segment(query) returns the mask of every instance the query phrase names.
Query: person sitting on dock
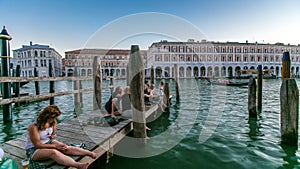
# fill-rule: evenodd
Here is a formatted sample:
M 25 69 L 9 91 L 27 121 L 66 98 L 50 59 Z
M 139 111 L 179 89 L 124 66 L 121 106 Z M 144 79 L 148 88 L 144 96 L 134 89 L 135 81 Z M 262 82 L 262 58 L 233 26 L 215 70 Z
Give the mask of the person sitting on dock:
M 164 83 L 165 82 L 161 81 L 159 87 L 161 97 L 163 94 Z
M 132 118 L 131 102 L 130 93 L 131 95 L 130 87 L 128 86 L 127 85 L 124 89 L 124 94 L 122 95 L 121 102 L 122 103 L 121 106 L 122 113 L 121 113 L 123 117 L 128 118 Z
M 145 83 L 144 86 L 144 101 L 146 106 L 149 105 L 147 106 L 151 105 L 150 100 L 150 96 L 151 98 L 150 93 L 150 91 L 147 85 Z
M 70 157 L 64 154 L 73 155 L 86 155 L 91 157 L 95 159 L 99 156 L 98 154 L 78 147 L 73 146 L 69 146 L 65 144 L 54 139 L 56 136 L 56 129 L 57 119 L 61 112 L 57 105 L 50 105 L 43 109 L 39 114 L 37 118 L 34 122 L 30 124 L 27 130 L 27 142 L 25 147 L 27 156 L 30 160 L 30 165 L 33 168 L 38 168 L 41 166 L 38 162 L 46 160 L 51 159 L 60 164 L 66 166 L 75 167 L 79 169 L 87 169 L 90 163 L 77 162 Z
M 118 103 L 120 100 L 122 96 L 122 87 L 120 86 L 118 86 L 112 94 L 108 101 L 106 102 L 105 107 L 106 110 L 108 114 L 109 115 L 113 117 L 118 116 L 116 115 L 120 115 L 120 114 L 117 108 Z

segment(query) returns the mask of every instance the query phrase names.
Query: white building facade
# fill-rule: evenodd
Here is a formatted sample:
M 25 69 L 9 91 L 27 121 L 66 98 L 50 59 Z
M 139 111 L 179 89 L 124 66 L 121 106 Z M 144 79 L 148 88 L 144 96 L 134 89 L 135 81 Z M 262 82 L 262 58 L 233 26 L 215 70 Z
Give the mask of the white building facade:
M 92 67 L 93 69 L 93 61 L 94 57 L 101 57 L 102 77 L 112 76 L 116 78 L 123 79 L 127 77 L 126 71 L 126 67 L 128 63 L 130 55 L 130 50 L 118 49 L 79 49 L 65 52 L 65 76 L 73 76 L 76 68 L 79 76 L 91 76 L 93 72 Z M 145 59 L 147 56 L 147 51 L 143 50 L 140 50 L 141 56 Z
M 56 50 L 52 48 L 47 45 L 32 44 L 30 41 L 30 45 L 22 45 L 22 48 L 17 49 L 13 51 L 14 66 L 19 65 L 20 65 L 21 71 L 21 77 L 33 77 L 34 75 L 34 70 L 36 67 L 38 77 L 49 77 L 49 67 L 51 64 L 53 72 L 53 77 L 57 77 L 62 76 L 62 57 Z
M 274 74 L 281 78 L 282 60 L 283 53 L 287 51 L 290 53 L 291 65 L 291 74 L 294 76 L 299 77 L 300 62 L 300 46 L 292 45 L 285 45 L 281 43 L 271 44 L 254 43 L 222 42 L 210 42 L 203 40 L 200 42 L 196 42 L 192 39 L 187 42 L 174 42 L 162 41 L 154 43 L 149 47 L 148 52 L 147 70 L 146 74 L 150 77 L 150 69 L 153 65 L 155 77 L 174 77 L 174 64 L 178 64 L 179 77 L 183 78 L 206 77 L 235 77 L 239 75 L 242 70 L 257 69 L 258 65 L 262 65 L 263 69 L 273 70 Z

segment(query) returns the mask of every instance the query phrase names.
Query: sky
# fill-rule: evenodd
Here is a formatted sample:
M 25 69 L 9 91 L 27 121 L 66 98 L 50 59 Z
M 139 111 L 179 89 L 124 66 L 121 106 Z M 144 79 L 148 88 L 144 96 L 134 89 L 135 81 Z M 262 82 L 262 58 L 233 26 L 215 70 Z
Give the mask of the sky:
M 29 45 L 30 41 L 36 44 L 49 45 L 59 52 L 64 57 L 64 52 L 84 48 L 116 48 L 129 49 L 132 44 L 140 45 L 140 49 L 147 49 L 153 42 L 163 40 L 186 41 L 188 39 L 228 42 L 244 42 L 275 43 L 279 42 L 287 44 L 297 45 L 300 44 L 300 0 L 185 0 L 174 0 L 170 1 L 156 0 L 53 0 L 0 0 L 0 26 L 6 26 L 7 31 L 13 38 L 10 42 L 11 50 L 20 48 L 24 45 Z

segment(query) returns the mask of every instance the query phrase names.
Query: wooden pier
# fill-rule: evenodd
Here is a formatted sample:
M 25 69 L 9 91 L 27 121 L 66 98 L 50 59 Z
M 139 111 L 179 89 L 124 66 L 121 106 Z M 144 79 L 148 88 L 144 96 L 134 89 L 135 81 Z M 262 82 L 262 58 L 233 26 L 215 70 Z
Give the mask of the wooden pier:
M 121 121 L 116 125 L 110 126 L 104 121 L 100 112 L 90 112 L 81 115 L 75 118 L 67 120 L 57 125 L 57 132 L 58 136 L 56 139 L 63 142 L 67 144 L 75 144 L 84 143 L 87 149 L 97 153 L 101 156 L 105 156 L 105 163 L 106 161 L 106 153 L 113 149 L 114 146 L 124 137 L 133 130 L 133 123 L 131 119 Z M 25 135 L 21 137 L 4 143 L 0 145 L 5 153 L 5 157 L 10 157 L 18 164 L 20 169 L 22 168 L 21 164 L 21 160 L 26 158 L 26 151 L 25 149 L 26 139 Z M 43 162 L 47 168 L 54 169 L 73 168 L 56 164 L 53 160 L 48 160 Z M 158 106 L 153 104 L 150 108 L 149 106 L 145 112 L 146 119 L 147 118 L 157 113 Z M 70 156 L 77 161 L 81 161 L 93 163 L 97 159 L 93 159 L 87 156 Z

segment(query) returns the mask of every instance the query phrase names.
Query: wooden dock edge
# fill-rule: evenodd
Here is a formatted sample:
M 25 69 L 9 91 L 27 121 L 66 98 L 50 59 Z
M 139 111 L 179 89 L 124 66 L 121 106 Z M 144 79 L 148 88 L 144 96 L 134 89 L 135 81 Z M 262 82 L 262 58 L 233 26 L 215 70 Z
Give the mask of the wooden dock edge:
M 94 159 L 88 156 L 85 156 L 78 161 L 80 162 L 87 162 L 91 164 L 92 163 L 96 160 L 101 156 L 112 149 L 114 146 L 115 145 L 121 140 L 131 131 L 132 131 L 133 127 L 133 123 L 131 122 L 130 122 L 118 132 L 116 133 L 111 137 L 103 142 L 97 147 L 92 151 L 99 154 L 99 157 L 96 159 Z M 75 169 L 77 168 L 71 167 L 68 168 L 71 169 Z
M 104 141 L 92 151 L 99 154 L 99 157 L 96 159 L 94 159 L 88 156 L 85 156 L 78 161 L 81 162 L 87 162 L 91 164 L 103 155 L 109 151 L 121 140 L 130 132 L 133 130 L 133 123 L 132 121 L 130 122 L 111 137 Z M 150 107 L 145 113 L 145 115 L 146 119 L 152 115 L 153 113 L 157 111 L 158 107 L 158 106 L 156 103 L 155 105 Z M 74 167 L 69 167 L 69 169 L 77 169 Z

